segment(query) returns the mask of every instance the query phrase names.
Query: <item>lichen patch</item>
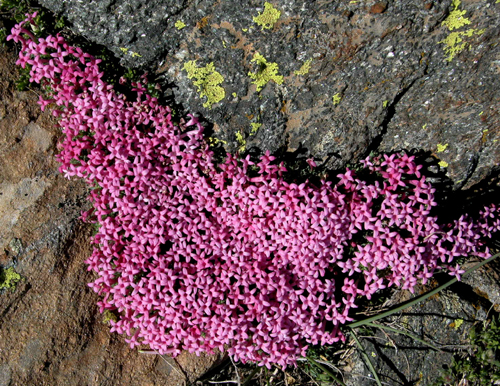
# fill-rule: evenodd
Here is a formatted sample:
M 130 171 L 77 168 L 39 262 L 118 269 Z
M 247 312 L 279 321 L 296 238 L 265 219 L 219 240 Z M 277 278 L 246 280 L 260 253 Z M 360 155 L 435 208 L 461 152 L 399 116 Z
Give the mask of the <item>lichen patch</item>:
M 249 72 L 247 75 L 255 81 L 251 82 L 257 86 L 257 92 L 260 92 L 264 86 L 266 86 L 268 82 L 272 80 L 277 84 L 283 84 L 283 76 L 278 75 L 278 63 L 268 63 L 266 59 L 260 53 L 255 53 L 251 62 L 255 62 L 259 67 L 256 72 Z
M 257 16 L 253 17 L 253 21 L 257 24 L 262 27 L 262 30 L 266 29 L 270 29 L 274 27 L 275 23 L 277 22 L 281 15 L 281 11 L 273 7 L 273 5 L 265 1 L 264 7 L 264 11 Z
M 209 63 L 204 67 L 199 67 L 196 65 L 196 61 L 190 61 L 185 64 L 183 68 L 187 73 L 187 77 L 190 79 L 194 79 L 193 84 L 197 87 L 200 98 L 206 97 L 207 99 L 205 103 L 203 103 L 203 107 L 207 108 L 211 108 L 213 104 L 217 103 L 224 99 L 225 95 L 225 89 L 219 85 L 225 80 L 219 72 L 215 70 L 215 66 L 213 62 Z
M 0 268 L 0 289 L 8 289 L 14 291 L 16 286 L 19 281 L 21 281 L 21 276 L 16 272 L 15 271 L 13 267 L 11 267 L 6 269 L 4 268 Z

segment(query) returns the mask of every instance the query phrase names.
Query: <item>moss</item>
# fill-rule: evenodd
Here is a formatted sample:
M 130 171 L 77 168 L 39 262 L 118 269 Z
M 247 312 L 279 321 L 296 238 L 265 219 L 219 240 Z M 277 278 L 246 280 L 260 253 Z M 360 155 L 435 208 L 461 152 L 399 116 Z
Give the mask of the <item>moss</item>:
M 179 30 L 180 30 L 186 27 L 186 24 L 180 20 L 177 20 L 175 24 L 175 27 Z
M 6 28 L 2 27 L 1 29 L 0 27 L 0 45 L 5 46 L 6 44 L 6 38 L 8 34 Z
M 333 99 L 333 103 L 334 105 L 338 105 L 342 99 L 342 95 L 339 93 L 338 93 L 334 95 L 332 99 Z
M 311 66 L 312 60 L 313 59 L 309 59 L 305 62 L 304 62 L 300 69 L 295 71 L 295 75 L 302 75 L 302 76 L 306 75 L 309 71 Z
M 201 98 L 206 97 L 207 101 L 202 106 L 206 108 L 211 108 L 213 104 L 220 102 L 225 96 L 225 89 L 219 85 L 224 81 L 223 76 L 215 70 L 214 62 L 208 64 L 204 67 L 196 67 L 196 61 L 190 61 L 185 64 L 183 68 L 187 73 L 188 79 L 196 79 L 192 82 L 197 88 Z
M 254 62 L 258 64 L 259 68 L 255 73 L 249 72 L 247 75 L 255 81 L 251 82 L 257 86 L 257 92 L 261 91 L 262 88 L 271 80 L 278 84 L 283 84 L 283 76 L 278 75 L 278 67 L 277 63 L 268 63 L 266 59 L 259 53 L 255 53 L 251 62 Z
M 257 16 L 253 17 L 253 21 L 257 24 L 262 27 L 262 30 L 267 29 L 271 29 L 281 16 L 281 11 L 280 11 L 273 7 L 273 5 L 265 1 L 264 8 L 264 12 Z
M 443 152 L 447 149 L 448 145 L 449 144 L 437 144 L 437 153 Z
M 19 281 L 21 281 L 21 276 L 16 272 L 15 271 L 13 267 L 11 267 L 6 269 L 4 268 L 0 268 L 0 289 L 9 289 L 13 291 L 14 291 L 16 286 Z

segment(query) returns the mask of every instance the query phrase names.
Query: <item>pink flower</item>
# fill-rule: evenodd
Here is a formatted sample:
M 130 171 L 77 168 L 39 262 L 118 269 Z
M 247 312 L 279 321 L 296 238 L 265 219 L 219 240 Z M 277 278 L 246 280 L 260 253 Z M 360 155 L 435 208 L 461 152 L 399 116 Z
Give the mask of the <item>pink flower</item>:
M 129 335 L 129 345 L 146 344 L 161 353 L 177 355 L 183 350 L 199 353 L 226 349 L 236 360 L 258 362 L 262 365 L 290 365 L 304 355 L 309 344 L 328 344 L 345 339 L 340 330 L 341 325 L 352 319 L 350 315 L 360 296 L 370 297 L 381 289 L 394 285 L 413 291 L 417 282 L 429 280 L 436 269 L 443 269 L 458 278 L 465 272 L 458 266 L 449 266 L 456 257 L 472 254 L 487 257 L 489 253 L 483 241 L 500 230 L 500 207 L 486 207 L 475 221 L 465 215 L 451 224 L 441 225 L 429 210 L 435 205 L 434 190 L 421 174 L 413 156 L 404 153 L 379 156 L 362 161 L 365 170 L 358 175 L 350 169 L 338 175 L 339 183 L 323 182 L 317 186 L 308 183 L 290 183 L 284 180 L 285 170 L 268 151 L 255 163 L 259 176 L 251 175 L 254 164 L 250 158 L 240 159 L 228 154 L 225 163 L 216 165 L 213 155 L 203 137 L 203 127 L 194 115 L 176 125 L 169 109 L 150 96 L 142 83 L 133 83 L 138 98 L 129 102 L 104 81 L 96 59 L 78 48 L 68 46 L 60 35 L 37 40 L 23 26 L 27 23 L 34 23 L 35 14 L 13 28 L 9 38 L 22 44 L 18 64 L 32 64 L 31 78 L 50 87 L 52 92 L 39 100 L 42 109 L 53 104 L 63 132 L 58 159 L 65 177 L 77 176 L 85 179 L 92 190 L 89 196 L 94 208 L 81 217 L 100 226 L 93 239 L 94 251 L 85 264 L 98 276 L 89 286 L 104 297 L 99 303 L 100 311 L 113 310 L 121 316 L 112 325 L 111 331 Z M 313 168 L 316 164 L 312 158 L 305 161 Z M 335 327 L 327 331 L 326 320 Z M 52 52 L 49 60 L 43 55 Z

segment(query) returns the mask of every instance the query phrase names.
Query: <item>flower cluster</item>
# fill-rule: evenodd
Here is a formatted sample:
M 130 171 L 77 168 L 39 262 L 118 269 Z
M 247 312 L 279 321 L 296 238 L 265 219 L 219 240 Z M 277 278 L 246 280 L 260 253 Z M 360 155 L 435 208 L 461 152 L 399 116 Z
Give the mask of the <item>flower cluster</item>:
M 435 204 L 434 191 L 412 156 L 405 154 L 386 155 L 364 160 L 364 178 L 348 168 L 336 184 L 324 181 L 318 186 L 286 182 L 283 176 L 286 171 L 268 152 L 253 164 L 250 158 L 238 159 L 228 154 L 225 162 L 217 166 L 203 136 L 203 128 L 194 116 L 175 125 L 170 110 L 146 93 L 143 83 L 132 83 L 137 99 L 128 100 L 103 81 L 97 59 L 66 43 L 61 36 L 35 39 L 28 30 L 34 16 L 30 17 L 13 29 L 10 38 L 22 43 L 18 64 L 31 66 L 31 80 L 47 86 L 48 95 L 40 98 L 40 106 L 54 105 L 64 134 L 58 157 L 64 175 L 84 178 L 92 188 L 90 196 L 94 208 L 83 217 L 100 226 L 93 240 L 95 248 L 87 263 L 98 277 L 90 286 L 103 297 L 99 308 L 118 312 L 120 320 L 111 322 L 113 331 L 129 335 L 130 346 L 145 344 L 161 353 L 178 354 L 183 350 L 197 353 L 225 349 L 237 360 L 287 366 L 305 354 L 308 344 L 329 344 L 344 338 L 339 328 L 346 322 L 359 297 L 370 297 L 379 290 L 395 284 L 411 291 L 419 281 L 425 282 L 439 268 L 459 277 L 463 271 L 452 262 L 455 258 L 473 253 L 486 258 L 482 240 L 500 229 L 499 208 L 487 207 L 475 221 L 465 216 L 449 225 L 440 225 L 430 211 Z

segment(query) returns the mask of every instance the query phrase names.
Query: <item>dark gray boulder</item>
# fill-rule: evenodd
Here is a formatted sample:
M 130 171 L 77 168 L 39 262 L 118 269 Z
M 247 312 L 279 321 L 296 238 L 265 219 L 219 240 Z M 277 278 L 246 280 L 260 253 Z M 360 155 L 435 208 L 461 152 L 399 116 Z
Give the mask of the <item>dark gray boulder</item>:
M 64 16 L 72 23 L 76 32 L 106 46 L 120 57 L 124 65 L 154 70 L 176 86 L 173 91 L 177 102 L 182 103 L 187 111 L 200 113 L 214 124 L 214 134 L 229 151 L 246 151 L 253 148 L 275 151 L 280 148 L 290 151 L 302 148 L 330 168 L 339 168 L 374 151 L 383 151 L 420 149 L 433 153 L 458 188 L 467 188 L 496 172 L 500 154 L 498 139 L 500 69 L 498 37 L 500 33 L 500 5 L 494 1 L 431 1 L 411 0 L 378 2 L 370 1 L 324 1 L 287 0 L 266 2 L 250 0 L 236 2 L 227 0 L 170 1 L 166 0 L 140 1 L 40 0 L 43 5 Z

